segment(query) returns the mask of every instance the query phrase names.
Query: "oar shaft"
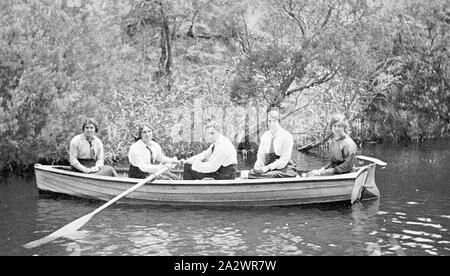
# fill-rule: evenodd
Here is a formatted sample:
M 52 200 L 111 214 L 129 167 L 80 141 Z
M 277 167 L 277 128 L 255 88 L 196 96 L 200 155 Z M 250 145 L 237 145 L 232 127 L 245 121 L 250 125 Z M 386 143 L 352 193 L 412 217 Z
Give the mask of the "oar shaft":
M 65 236 L 76 231 L 89 221 L 94 215 L 100 212 L 118 200 L 134 191 L 147 183 L 152 181 L 160 175 L 167 171 L 169 169 L 166 167 L 146 178 L 142 180 L 130 188 L 115 197 L 95 210 L 88 214 L 68 224 L 47 236 L 38 240 L 33 241 L 28 243 L 23 246 L 26 248 L 31 248 L 36 247 L 49 242 L 58 238 L 58 237 Z
M 145 179 L 140 183 L 128 189 L 120 194 L 116 196 L 112 199 L 92 212 L 91 211 L 92 216 L 100 212 L 114 203 L 126 195 L 127 195 L 138 189 L 147 183 L 152 181 L 157 177 L 168 170 L 168 168 L 164 168 L 164 169 L 153 174 Z

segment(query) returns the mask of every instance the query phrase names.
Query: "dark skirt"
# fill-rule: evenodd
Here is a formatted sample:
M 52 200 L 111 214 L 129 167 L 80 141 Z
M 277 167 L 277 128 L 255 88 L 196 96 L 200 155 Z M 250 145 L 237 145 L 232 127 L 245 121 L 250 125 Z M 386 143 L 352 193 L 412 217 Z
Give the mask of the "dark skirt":
M 137 167 L 130 164 L 129 168 L 128 177 L 131 178 L 135 178 L 144 179 L 151 175 L 152 174 L 144 172 Z M 166 180 L 179 180 L 180 178 L 175 174 L 169 171 L 166 172 L 158 177 L 157 179 Z
M 91 168 L 95 166 L 96 164 L 96 160 L 94 159 L 79 159 L 77 160 L 81 163 L 80 164 L 88 168 Z
M 298 174 L 294 164 L 289 164 L 284 168 L 282 169 L 269 171 L 265 173 L 258 173 L 253 170 L 250 171 L 248 177 L 250 179 L 271 178 L 281 178 L 296 177 Z
M 236 164 L 232 164 L 227 166 L 221 166 L 216 172 L 208 173 L 203 173 L 196 171 L 192 169 L 192 165 L 190 164 L 185 163 L 184 166 L 183 179 L 186 180 L 194 180 L 198 179 L 211 178 L 216 180 L 235 179 L 236 177 Z
M 253 170 L 250 171 L 248 177 L 249 179 L 270 178 L 278 178 L 295 177 L 298 175 L 296 170 L 296 166 L 294 162 L 293 161 L 289 161 L 287 165 L 282 169 L 272 170 L 265 173 L 258 173 Z M 270 153 L 265 155 L 265 165 L 270 164 L 274 162 L 280 158 L 280 156 L 279 156 L 274 153 Z

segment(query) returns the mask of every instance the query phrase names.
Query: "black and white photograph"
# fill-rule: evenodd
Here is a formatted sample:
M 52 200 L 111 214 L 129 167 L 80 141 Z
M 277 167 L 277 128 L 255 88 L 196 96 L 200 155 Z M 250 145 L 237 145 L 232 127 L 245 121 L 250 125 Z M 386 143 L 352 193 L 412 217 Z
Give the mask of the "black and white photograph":
M 450 256 L 450 0 L 24 0 L 1 0 L 0 5 L 0 256 L 164 256 L 169 258 L 154 262 L 167 272 L 193 272 L 201 274 L 224 271 L 262 271 L 279 273 L 288 269 L 287 256 Z

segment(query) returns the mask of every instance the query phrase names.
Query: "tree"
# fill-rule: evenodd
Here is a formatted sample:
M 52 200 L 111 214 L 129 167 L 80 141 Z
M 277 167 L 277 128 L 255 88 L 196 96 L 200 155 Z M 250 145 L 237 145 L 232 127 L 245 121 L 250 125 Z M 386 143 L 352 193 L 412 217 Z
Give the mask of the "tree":
M 332 80 L 343 65 L 339 63 L 337 57 L 346 46 L 346 32 L 363 17 L 367 15 L 368 7 L 347 1 L 321 1 L 285 0 L 280 2 L 276 1 L 265 1 L 266 8 L 263 22 L 264 28 L 263 42 L 240 61 L 238 68 L 240 76 L 236 78 L 235 91 L 233 95 L 237 102 L 255 97 L 264 99 L 269 109 L 273 106 L 282 107 L 285 100 L 291 97 L 296 97 L 308 89 L 322 85 Z M 246 86 L 252 90 L 245 90 Z
M 423 3 L 419 1 L 411 1 L 391 15 L 386 22 L 392 27 L 394 35 L 394 44 L 388 48 L 392 51 L 387 54 L 374 75 L 372 83 L 373 89 L 378 92 L 366 111 L 374 126 L 381 122 L 380 126 L 385 134 L 394 134 L 392 139 L 410 138 L 419 140 L 428 137 L 437 137 L 445 135 L 449 128 L 450 123 L 449 108 L 449 76 L 450 60 L 446 45 L 450 42 L 449 32 L 450 28 L 449 4 L 445 1 L 439 1 Z

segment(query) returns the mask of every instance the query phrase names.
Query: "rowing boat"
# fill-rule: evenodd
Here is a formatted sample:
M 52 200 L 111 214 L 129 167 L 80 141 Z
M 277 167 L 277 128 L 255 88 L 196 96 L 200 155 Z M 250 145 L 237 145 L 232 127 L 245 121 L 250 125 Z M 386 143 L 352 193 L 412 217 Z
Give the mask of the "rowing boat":
M 379 197 L 380 194 L 375 182 L 375 172 L 376 164 L 372 163 L 355 169 L 352 173 L 328 176 L 306 177 L 270 179 L 252 179 L 238 178 L 234 180 L 157 180 L 144 186 L 123 198 L 117 203 L 135 204 L 170 205 L 225 206 L 283 206 L 342 201 L 349 201 L 354 202 Z M 57 166 L 34 164 L 37 188 L 41 191 L 63 194 L 76 197 L 107 201 L 136 184 L 141 179 L 128 178 L 125 171 L 120 177 L 112 177 L 74 172 L 67 166 Z

